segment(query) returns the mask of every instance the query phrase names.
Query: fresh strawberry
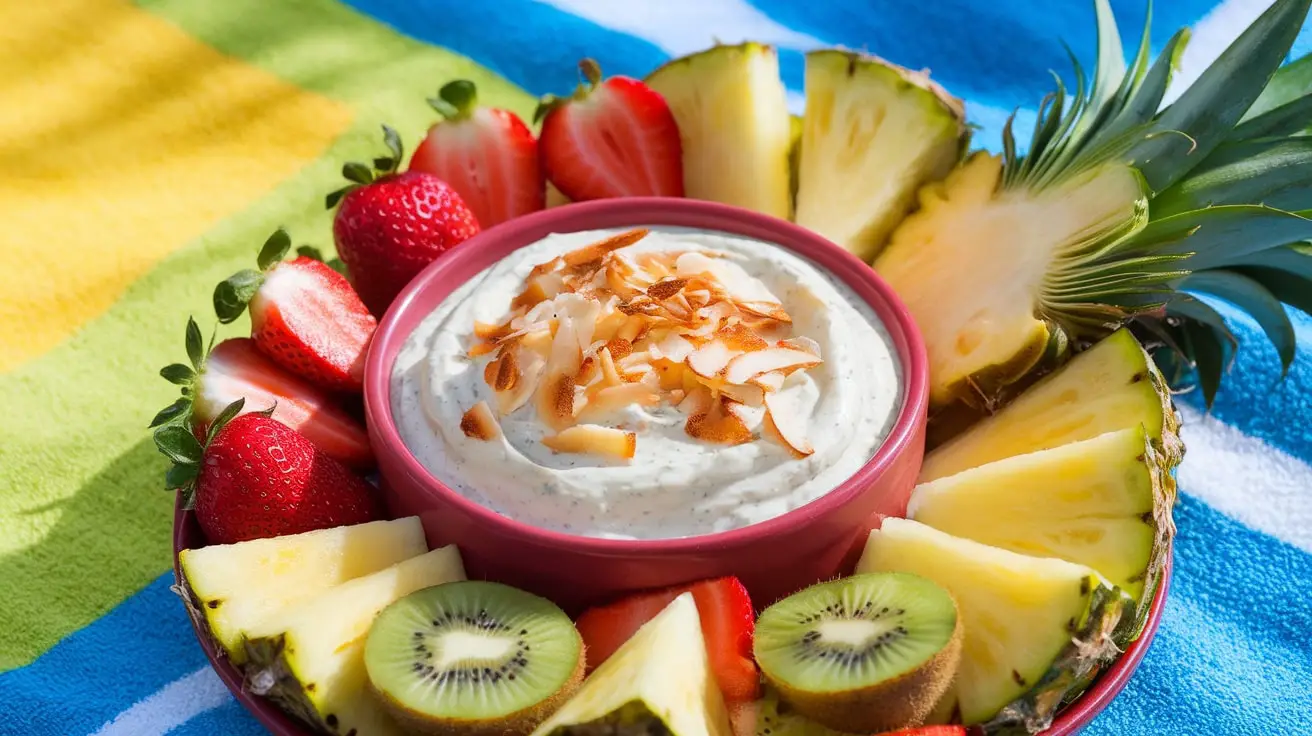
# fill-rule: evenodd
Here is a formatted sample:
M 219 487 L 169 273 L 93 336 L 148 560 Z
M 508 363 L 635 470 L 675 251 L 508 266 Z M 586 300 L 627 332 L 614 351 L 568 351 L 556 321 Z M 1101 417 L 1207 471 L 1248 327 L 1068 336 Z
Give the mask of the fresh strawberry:
M 585 80 L 569 98 L 547 96 L 540 105 L 534 118 L 542 120 L 538 149 L 547 175 L 558 190 L 572 201 L 629 196 L 684 197 L 682 149 L 677 123 L 664 98 L 640 81 L 619 75 L 604 80 L 595 61 L 586 58 L 578 65 Z
M 968 732 L 964 726 L 956 725 L 933 725 L 881 733 L 875 736 L 965 736 Z
M 174 462 L 167 475 L 167 485 L 185 494 L 185 506 L 195 509 L 198 522 L 211 543 L 227 544 L 253 539 L 273 537 L 382 519 L 382 508 L 371 485 L 316 448 L 308 439 L 268 415 L 271 411 L 243 413 L 245 399 L 239 399 L 223 409 L 211 424 L 202 444 L 185 426 L 169 422 L 155 431 L 157 448 Z
M 240 338 L 225 340 L 207 352 L 195 321 L 188 319 L 186 344 L 190 365 L 172 364 L 161 370 L 161 376 L 182 387 L 182 397 L 158 413 L 151 425 L 178 424 L 204 427 L 211 424 L 224 408 L 244 398 L 250 411 L 273 409 L 275 418 L 304 436 L 326 455 L 352 467 L 368 467 L 374 462 L 366 429 L 338 405 L 334 396 L 301 380 L 278 367 L 257 349 L 252 339 Z
M 326 204 L 330 210 L 340 202 L 333 224 L 334 237 L 338 253 L 347 266 L 351 281 L 364 303 L 375 316 L 380 318 L 397 295 L 416 275 L 439 256 L 480 231 L 478 221 L 460 196 L 451 186 L 431 174 L 415 171 L 395 173 L 403 154 L 399 135 L 388 126 L 383 127 L 390 156 L 374 159 L 374 169 L 359 163 L 347 163 L 342 174 L 353 183 L 329 195 Z
M 311 382 L 330 389 L 358 392 L 363 389 L 363 370 L 367 349 L 377 323 L 344 276 L 320 260 L 303 255 L 289 262 L 282 260 L 292 243 L 286 232 L 280 229 L 266 241 L 257 259 L 259 270 L 245 269 L 218 284 L 213 295 L 214 308 L 221 323 L 228 324 L 236 319 L 250 306 L 251 334 L 257 348 L 284 369 Z
M 748 592 L 736 578 L 728 577 L 702 581 L 689 585 L 637 594 L 608 605 L 589 609 L 575 622 L 586 646 L 586 663 L 589 673 L 606 660 L 645 623 L 653 618 L 680 594 L 691 590 L 698 609 L 711 665 L 726 701 L 731 704 L 755 700 L 760 694 L 760 676 L 752 657 L 754 613 Z
M 407 170 L 425 172 L 436 176 L 451 185 L 473 212 L 479 225 L 485 229 L 513 218 L 545 208 L 545 181 L 538 155 L 537 142 L 528 126 L 514 113 L 506 110 L 478 106 L 475 83 L 465 80 L 447 83 L 429 103 L 446 119 L 431 127 L 426 138 L 415 151 Z

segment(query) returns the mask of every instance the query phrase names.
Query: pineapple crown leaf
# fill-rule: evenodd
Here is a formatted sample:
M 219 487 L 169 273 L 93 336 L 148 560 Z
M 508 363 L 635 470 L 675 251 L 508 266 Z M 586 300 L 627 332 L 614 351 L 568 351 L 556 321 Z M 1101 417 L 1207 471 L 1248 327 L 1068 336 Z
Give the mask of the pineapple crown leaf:
M 1312 127 L 1312 93 L 1286 103 L 1242 123 L 1233 130 L 1227 140 L 1240 141 L 1268 138 L 1292 136 L 1308 132 Z
M 1211 206 L 1259 202 L 1278 209 L 1295 210 L 1312 203 L 1312 182 L 1306 174 L 1312 164 L 1312 136 L 1227 142 L 1216 148 L 1211 155 L 1187 176 L 1156 196 L 1152 203 L 1154 218 L 1166 217 L 1204 209 Z
M 1275 349 L 1282 365 L 1282 378 L 1286 375 L 1295 358 L 1297 346 L 1297 339 L 1294 327 L 1283 305 L 1274 295 L 1259 282 L 1245 275 L 1229 270 L 1210 270 L 1191 274 L 1180 281 L 1179 287 L 1185 291 L 1199 292 L 1213 296 L 1235 305 L 1253 317 Z
M 286 230 L 280 227 L 266 239 L 257 256 L 257 269 L 243 269 L 217 284 L 212 296 L 212 302 L 217 318 L 221 324 L 228 324 L 239 318 L 245 311 L 264 281 L 265 274 L 283 260 L 290 249 L 291 240 Z
M 349 181 L 348 185 L 326 195 L 325 204 L 327 209 L 332 209 L 350 192 L 362 186 L 366 186 L 384 177 L 397 173 L 404 154 L 404 148 L 400 136 L 396 130 L 386 124 L 382 124 L 384 143 L 388 151 L 388 155 L 374 158 L 371 166 L 360 162 L 348 162 L 344 164 L 341 172 L 343 177 Z
M 468 119 L 477 108 L 478 102 L 476 85 L 471 81 L 462 79 L 449 82 L 439 89 L 437 96 L 426 99 L 430 106 L 444 118 L 451 121 L 455 121 Z
M 1272 77 L 1266 87 L 1241 120 L 1245 122 L 1306 95 L 1312 87 L 1312 52 L 1280 67 Z

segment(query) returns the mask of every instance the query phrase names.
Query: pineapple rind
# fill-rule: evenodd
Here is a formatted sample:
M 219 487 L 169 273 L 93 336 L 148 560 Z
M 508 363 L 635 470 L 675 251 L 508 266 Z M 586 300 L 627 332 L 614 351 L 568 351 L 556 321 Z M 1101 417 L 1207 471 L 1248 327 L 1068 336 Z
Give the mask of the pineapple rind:
M 960 160 L 968 139 L 963 104 L 931 81 L 926 73 L 904 69 L 878 58 L 846 50 L 828 49 L 806 54 L 806 104 L 798 168 L 797 223 L 811 229 L 868 261 L 881 250 L 889 234 L 916 203 L 916 189 L 946 176 Z
M 779 75 L 777 52 L 772 46 L 751 42 L 737 45 L 721 45 L 671 61 L 649 74 L 644 82 L 666 99 L 680 129 L 683 152 L 685 195 L 689 198 L 715 201 L 761 212 L 784 220 L 792 216 L 791 173 L 789 163 L 792 140 L 785 88 Z

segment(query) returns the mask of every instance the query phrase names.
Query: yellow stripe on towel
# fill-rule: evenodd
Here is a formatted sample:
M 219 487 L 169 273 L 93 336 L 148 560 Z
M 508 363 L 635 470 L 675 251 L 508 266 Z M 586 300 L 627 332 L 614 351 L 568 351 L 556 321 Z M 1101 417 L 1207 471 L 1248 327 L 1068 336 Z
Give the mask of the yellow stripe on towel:
M 352 121 L 348 106 L 284 82 L 265 71 L 206 46 L 173 25 L 122 0 L 0 1 L 0 252 L 0 374 L 51 349 L 108 308 L 140 276 L 165 256 L 256 200 L 317 157 Z

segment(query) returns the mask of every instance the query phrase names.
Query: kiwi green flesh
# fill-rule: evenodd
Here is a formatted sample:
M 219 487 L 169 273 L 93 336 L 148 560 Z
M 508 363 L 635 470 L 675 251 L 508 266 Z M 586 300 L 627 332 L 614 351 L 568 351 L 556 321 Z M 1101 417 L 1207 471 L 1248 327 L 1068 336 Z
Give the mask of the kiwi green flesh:
M 927 579 L 904 573 L 866 574 L 812 586 L 775 604 L 762 613 L 756 625 L 755 653 L 758 664 L 770 680 L 788 684 L 789 689 L 819 694 L 849 692 L 892 680 L 921 668 L 952 642 L 957 623 L 957 610 L 949 593 Z
M 553 730 L 548 736 L 673 736 L 672 732 L 664 721 L 650 710 L 646 704 L 641 701 L 633 701 L 602 717 L 588 722 L 565 726 Z
M 568 616 L 550 601 L 501 584 L 477 581 L 460 581 L 423 589 L 400 599 L 381 612 L 372 627 L 365 644 L 365 664 L 371 687 L 406 720 L 472 725 L 515 718 L 578 684 L 582 658 L 582 641 Z

